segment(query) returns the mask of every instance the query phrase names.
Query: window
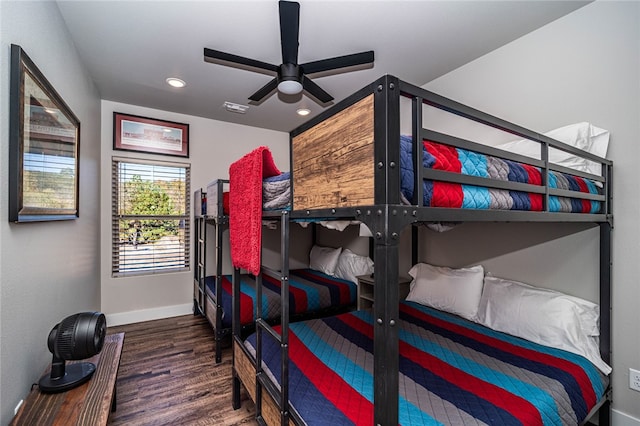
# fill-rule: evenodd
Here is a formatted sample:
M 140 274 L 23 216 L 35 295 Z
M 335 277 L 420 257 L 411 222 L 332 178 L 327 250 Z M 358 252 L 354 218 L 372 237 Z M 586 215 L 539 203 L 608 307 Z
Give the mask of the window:
M 190 266 L 190 213 L 189 209 L 190 179 L 190 165 L 172 163 L 150 162 L 128 159 L 114 159 L 112 165 L 112 276 L 119 276 L 135 274 L 155 274 L 188 270 Z

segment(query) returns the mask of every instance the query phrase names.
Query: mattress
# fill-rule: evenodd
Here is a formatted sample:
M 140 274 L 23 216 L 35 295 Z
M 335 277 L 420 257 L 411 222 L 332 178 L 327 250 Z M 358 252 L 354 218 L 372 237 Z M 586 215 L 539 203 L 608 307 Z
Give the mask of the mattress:
M 495 331 L 464 319 L 411 302 L 402 302 L 400 306 L 399 421 L 400 425 L 465 425 L 478 424 L 501 425 L 575 425 L 582 421 L 605 393 L 609 379 L 583 357 L 572 353 L 540 345 Z M 289 395 L 292 408 L 307 424 L 373 425 L 373 319 L 371 311 L 363 310 L 331 317 L 290 324 L 289 345 Z M 280 346 L 265 332 L 262 350 L 266 372 L 278 383 L 280 379 Z M 244 342 L 255 357 L 255 333 Z
M 264 210 L 273 210 L 285 208 L 289 208 L 291 199 L 290 190 L 290 172 L 285 172 L 278 175 L 263 179 L 263 188 L 262 193 Z M 210 182 L 207 188 L 207 193 L 210 202 L 205 204 L 205 211 L 208 216 L 216 217 L 229 214 L 229 200 L 228 181 L 222 180 L 224 191 L 219 193 L 218 179 Z M 218 196 L 222 196 L 223 213 L 220 215 L 218 211 Z
M 286 208 L 290 208 L 291 196 L 290 190 L 291 182 L 290 172 L 284 172 L 279 175 L 263 179 L 263 210 L 273 210 Z
M 429 141 L 423 141 L 423 167 L 484 178 L 538 185 L 542 185 L 542 174 L 540 169 L 533 166 Z M 423 181 L 424 206 L 433 207 L 543 211 L 543 194 L 532 193 L 428 180 Z M 554 171 L 549 171 L 549 188 L 569 190 L 600 195 L 601 190 L 595 182 L 584 178 Z M 602 208 L 602 203 L 598 201 L 566 197 L 549 196 L 549 211 L 554 212 L 587 213 L 599 213 Z M 412 200 L 414 189 L 414 176 L 412 162 L 412 147 L 411 136 L 401 136 L 401 191 L 406 200 Z
M 291 315 L 310 314 L 333 308 L 354 306 L 356 302 L 357 285 L 353 282 L 333 277 L 312 269 L 296 269 L 289 272 L 289 307 Z M 281 312 L 280 287 L 280 278 L 269 273 L 263 272 L 262 310 L 263 318 L 270 320 L 278 320 Z M 253 323 L 256 317 L 256 303 L 255 276 L 248 274 L 241 274 L 240 322 L 243 326 Z M 222 304 L 223 312 L 222 325 L 226 328 L 231 327 L 232 318 L 232 275 L 224 275 L 222 279 Z M 205 280 L 206 291 L 210 298 L 215 301 L 215 290 L 216 280 L 214 276 L 207 276 Z

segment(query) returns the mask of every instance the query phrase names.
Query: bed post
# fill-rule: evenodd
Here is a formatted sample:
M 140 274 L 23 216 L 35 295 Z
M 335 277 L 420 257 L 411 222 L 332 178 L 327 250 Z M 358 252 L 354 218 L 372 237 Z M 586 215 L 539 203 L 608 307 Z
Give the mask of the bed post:
M 414 265 L 418 263 L 419 245 L 419 231 L 418 226 L 412 225 L 411 230 L 411 265 Z
M 612 224 L 609 222 L 600 223 L 600 351 L 602 359 L 608 364 L 612 366 L 611 351 L 611 312 L 612 308 L 611 299 L 611 279 L 612 269 L 611 250 Z M 611 391 L 612 387 L 610 382 L 606 399 L 599 411 L 599 426 L 607 426 L 611 425 Z
M 280 336 L 281 358 L 281 388 L 279 405 L 280 409 L 281 423 L 285 425 L 289 423 L 290 410 L 289 407 L 289 321 L 290 317 L 289 294 L 289 253 L 290 231 L 289 213 L 286 209 L 281 212 L 281 226 L 282 230 L 281 245 L 282 262 L 281 269 L 281 332 Z
M 215 361 L 217 364 L 221 363 L 222 355 L 222 340 L 224 333 L 222 322 L 222 315 L 223 311 L 222 300 L 222 256 L 223 232 L 224 220 L 219 213 L 215 221 L 216 244 L 215 248 L 216 252 L 216 275 L 215 279 L 216 287 L 215 291 L 216 299 L 215 338 Z M 222 184 L 220 181 L 219 186 L 220 195 L 222 188 Z
M 374 99 L 374 138 L 376 142 L 374 149 L 375 175 L 375 201 L 372 229 L 375 241 L 374 273 L 375 284 L 373 311 L 374 317 L 374 426 L 398 425 L 399 413 L 399 333 L 398 329 L 399 311 L 398 279 L 399 275 L 399 237 L 404 221 L 399 217 L 398 206 L 400 202 L 398 191 L 400 184 L 400 86 L 398 78 L 385 76 L 376 83 Z
M 399 240 L 402 229 L 411 222 L 406 212 L 393 205 L 375 206 L 377 217 L 373 218 L 373 224 L 366 223 L 373 230 L 375 242 L 374 271 L 375 284 L 373 311 L 374 319 L 374 339 L 373 343 L 374 363 L 374 426 L 398 425 L 399 421 L 399 332 L 398 328 L 399 312 Z
M 233 267 L 232 288 L 232 346 L 236 339 L 240 340 L 241 336 L 240 311 L 240 269 Z M 232 406 L 234 410 L 239 409 L 241 405 L 240 394 L 240 381 L 235 370 L 236 363 L 235 356 L 235 349 L 232 352 L 233 377 L 232 390 Z
M 375 320 L 374 331 L 374 424 L 378 426 L 398 424 L 399 354 L 399 337 L 397 325 L 399 315 L 398 278 L 398 265 L 399 257 L 398 232 L 392 232 L 393 238 L 383 236 L 381 232 L 376 232 L 375 258 L 374 269 L 375 284 L 374 299 L 374 316 Z

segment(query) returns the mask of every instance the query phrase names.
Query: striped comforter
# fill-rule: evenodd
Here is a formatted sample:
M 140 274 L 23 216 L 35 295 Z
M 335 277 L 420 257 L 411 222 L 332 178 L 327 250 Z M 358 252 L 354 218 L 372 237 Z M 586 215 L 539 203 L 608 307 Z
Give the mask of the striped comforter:
M 574 425 L 585 419 L 588 412 L 604 394 L 608 379 L 583 357 L 500 333 L 458 317 L 410 302 L 403 302 L 400 307 L 400 373 L 399 419 L 401 425 Z M 294 410 L 310 425 L 373 425 L 372 397 L 373 393 L 373 319 L 370 311 L 356 311 L 338 316 L 290 324 L 290 365 L 289 396 Z M 263 359 L 271 375 L 279 382 L 280 372 L 279 346 L 264 333 Z M 251 335 L 244 344 L 254 353 L 255 335 Z
M 482 154 L 429 141 L 423 141 L 423 167 L 485 178 L 538 185 L 542 185 L 542 176 L 539 168 L 529 165 Z M 424 206 L 433 207 L 539 211 L 543 210 L 543 195 L 539 194 L 444 182 L 425 180 L 423 184 Z M 600 192 L 595 183 L 587 179 L 549 170 L 549 188 L 596 194 Z M 414 176 L 412 162 L 412 144 L 410 136 L 401 136 L 401 193 L 407 200 L 412 201 L 414 189 Z M 598 213 L 601 209 L 601 202 L 567 197 L 549 196 L 549 211 L 554 212 L 587 213 Z
M 310 269 L 290 270 L 289 279 L 289 306 L 291 315 L 316 312 L 326 309 L 353 306 L 356 300 L 357 287 L 355 283 L 330 276 L 318 271 Z M 279 319 L 281 302 L 280 297 L 280 278 L 263 272 L 262 311 L 263 317 L 267 319 Z M 256 300 L 255 279 L 253 275 L 243 274 L 241 278 L 240 320 L 242 325 L 250 324 L 255 320 L 256 310 Z M 222 289 L 223 327 L 230 327 L 232 319 L 232 275 L 224 275 L 222 279 Z M 206 290 L 210 297 L 215 301 L 215 276 L 205 277 Z

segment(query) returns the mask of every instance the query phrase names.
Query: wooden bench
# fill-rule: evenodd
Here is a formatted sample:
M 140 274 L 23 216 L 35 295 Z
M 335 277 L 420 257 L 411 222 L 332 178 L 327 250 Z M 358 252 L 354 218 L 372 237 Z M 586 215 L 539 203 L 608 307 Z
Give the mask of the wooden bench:
M 101 353 L 82 362 L 93 362 L 96 366 L 96 371 L 88 382 L 66 392 L 49 394 L 42 393 L 36 388 L 32 390 L 16 415 L 9 425 L 36 425 L 41 426 L 68 425 L 87 426 L 106 425 L 110 412 L 116 410 L 116 380 L 119 367 L 124 339 L 124 333 L 119 333 L 106 336 Z

